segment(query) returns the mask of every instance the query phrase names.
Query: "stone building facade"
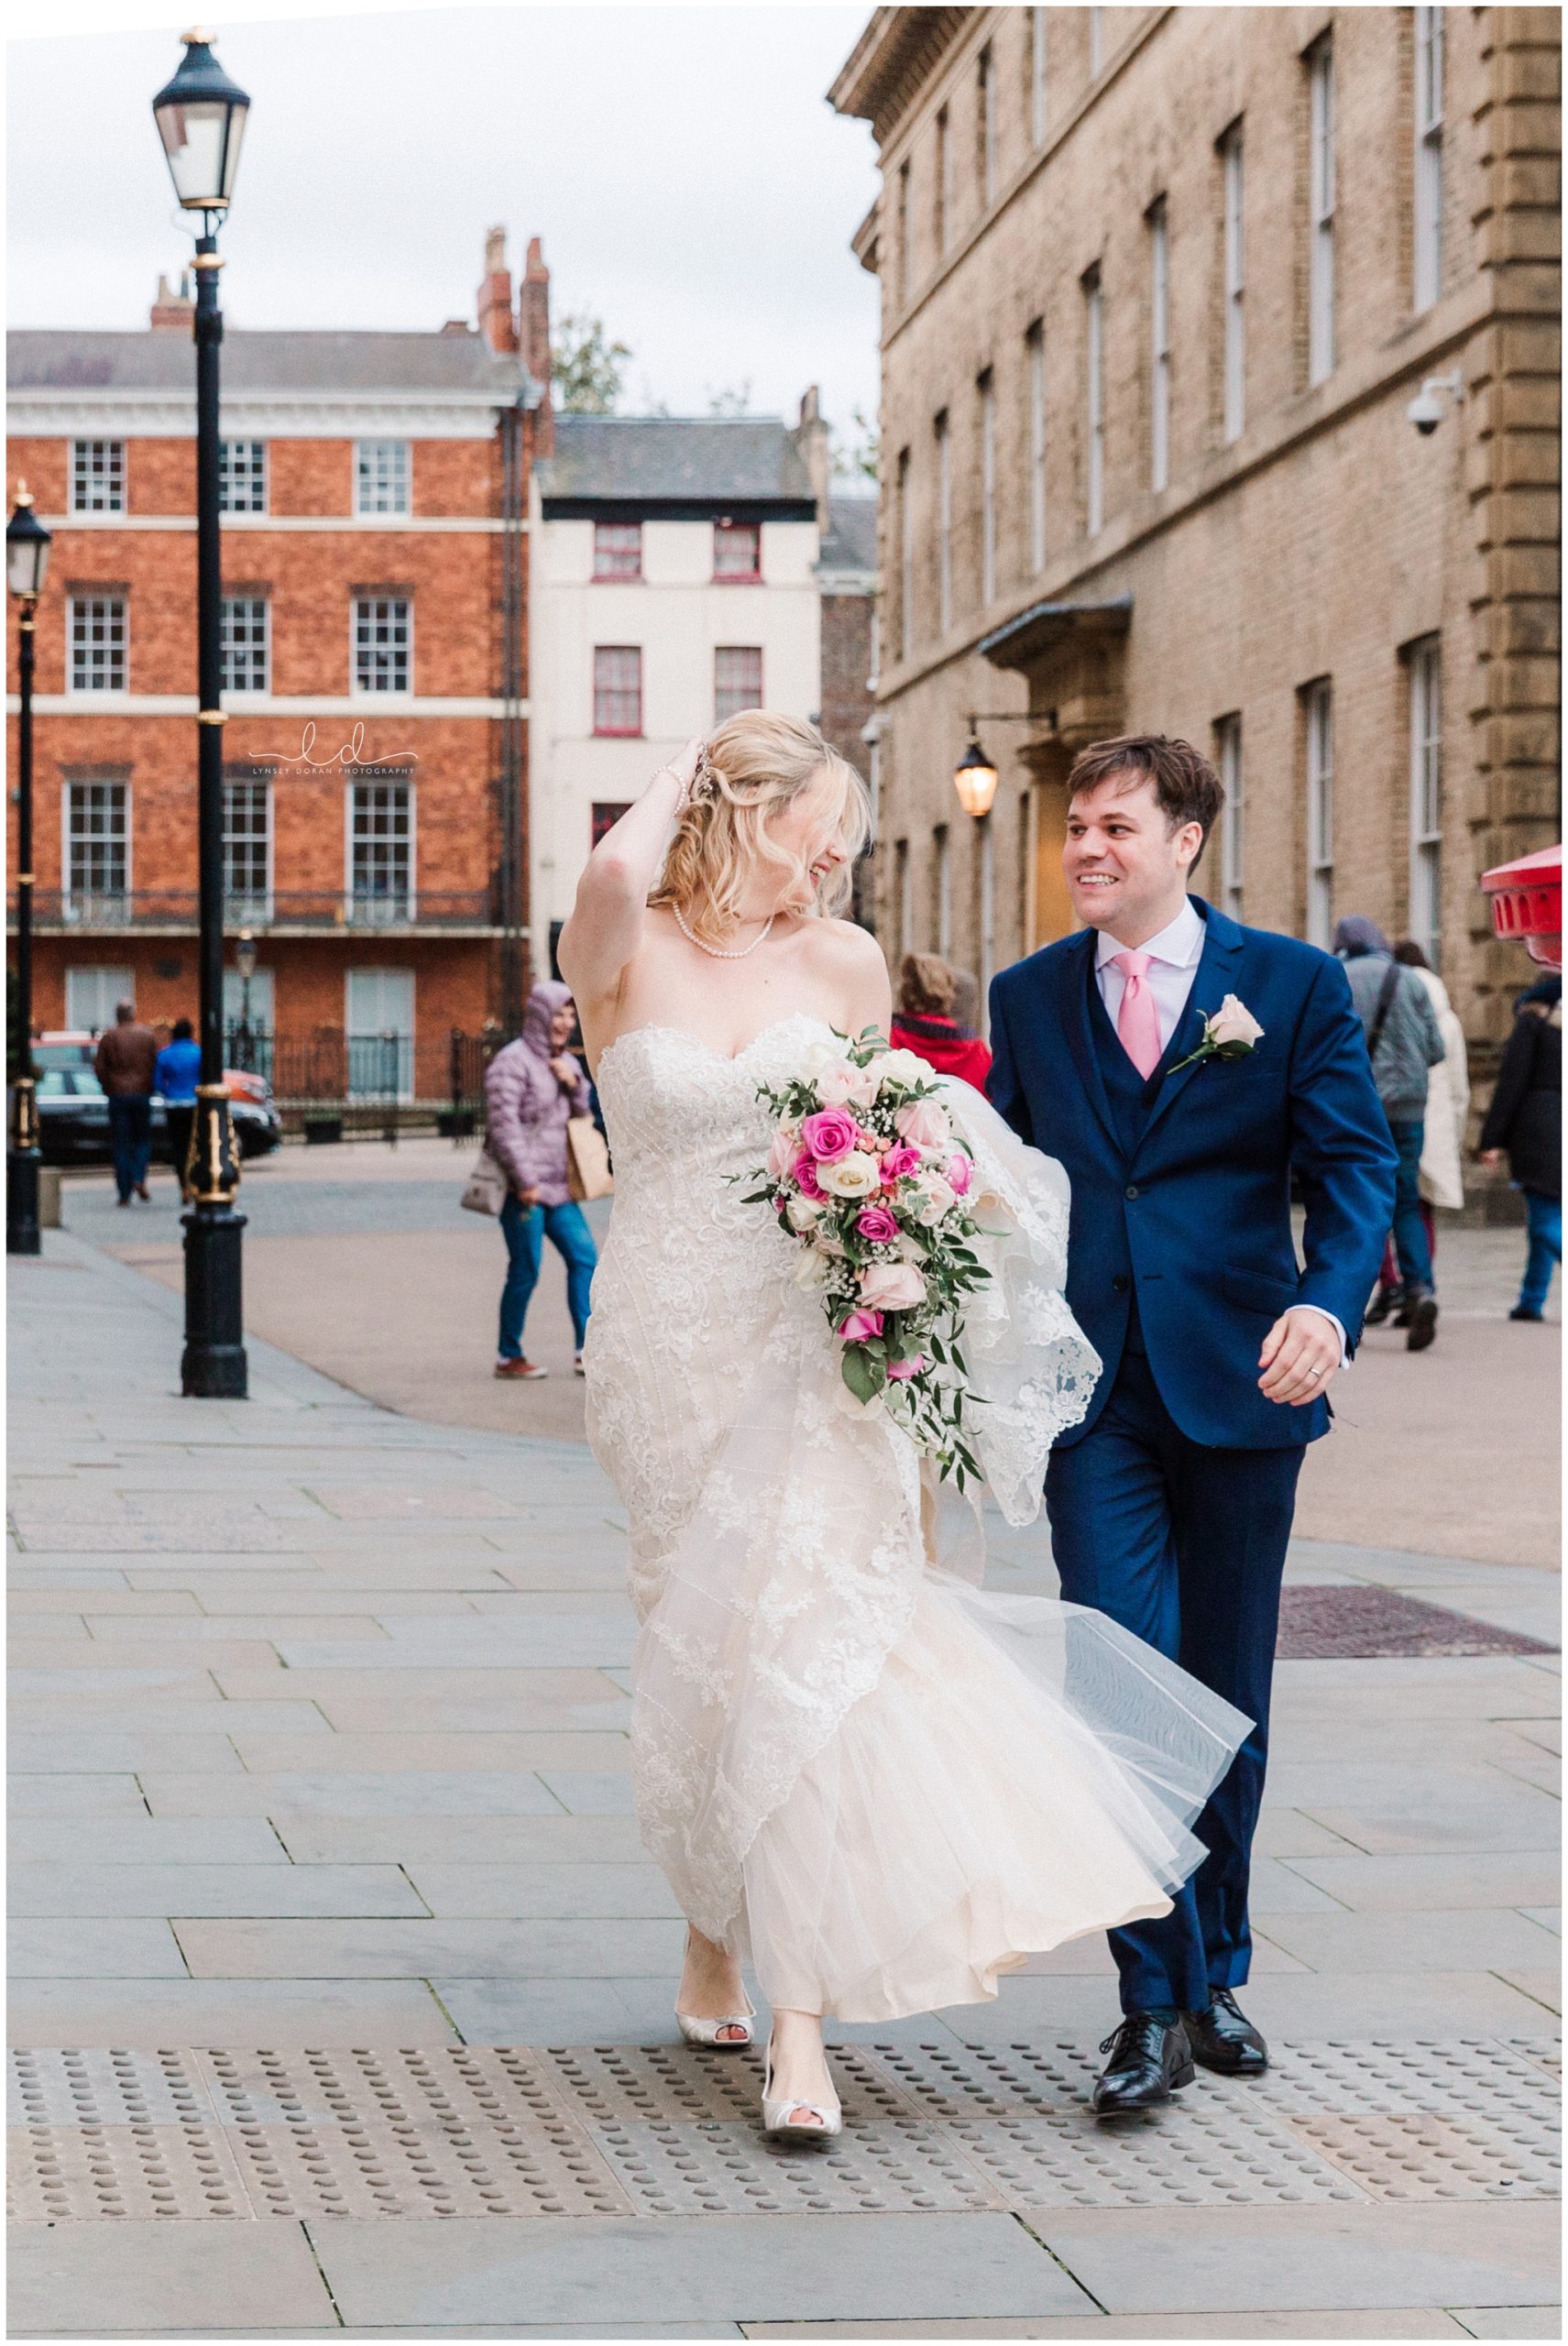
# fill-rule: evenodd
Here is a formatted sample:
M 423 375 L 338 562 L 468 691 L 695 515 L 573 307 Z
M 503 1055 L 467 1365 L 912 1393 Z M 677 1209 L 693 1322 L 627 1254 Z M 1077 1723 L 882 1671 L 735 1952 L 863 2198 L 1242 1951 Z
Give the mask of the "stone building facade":
M 226 331 L 223 347 L 225 930 L 257 937 L 250 1022 L 272 1038 L 261 1059 L 286 1093 L 299 1067 L 364 1066 L 382 1080 L 381 1036 L 397 1035 L 402 1095 L 437 1098 L 448 1090 L 451 1031 L 519 1017 L 527 952 L 526 848 L 528 499 L 532 462 L 550 446 L 547 279 L 536 242 L 515 293 L 499 229 L 488 236 L 476 317 L 424 333 Z M 8 504 L 24 478 L 55 542 L 37 624 L 35 1017 L 46 1028 L 104 1024 L 124 993 L 157 1025 L 197 1012 L 194 360 L 190 298 L 163 285 L 144 332 L 16 332 L 8 340 Z M 225 1006 L 233 1023 L 244 996 L 231 969 Z M 16 727 L 15 630 L 9 632 L 12 751 Z
M 1517 951 L 1492 944 L 1477 873 L 1557 837 L 1557 696 L 1559 16 L 1549 8 L 879 8 L 830 93 L 835 106 L 874 126 L 883 190 L 854 246 L 883 290 L 878 927 L 889 949 L 937 947 L 986 974 L 1071 925 L 1058 869 L 1068 765 L 1085 742 L 1127 729 L 1182 734 L 1216 757 L 1230 800 L 1197 884 L 1251 923 L 1326 940 L 1334 918 L 1354 909 L 1426 943 L 1475 1039 L 1497 1042 L 1525 970 Z M 993 812 L 979 824 L 960 809 L 950 780 L 972 714 L 1001 779 Z

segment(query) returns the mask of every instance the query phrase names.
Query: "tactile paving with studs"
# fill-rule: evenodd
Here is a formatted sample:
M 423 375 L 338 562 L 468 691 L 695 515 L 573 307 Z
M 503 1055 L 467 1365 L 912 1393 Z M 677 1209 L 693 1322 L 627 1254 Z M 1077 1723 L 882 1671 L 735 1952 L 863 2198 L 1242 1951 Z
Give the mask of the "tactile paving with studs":
M 1558 2192 L 1560 2140 L 1551 2039 L 1277 2046 L 1271 2072 L 1246 2085 L 1204 2075 L 1168 2108 L 1102 2127 L 1087 2106 L 1096 2056 L 1076 2043 L 859 2045 L 831 2053 L 846 2132 L 819 2144 L 781 2147 L 761 2132 L 759 2057 L 679 2046 L 322 2051 L 28 2051 L 13 2055 L 10 2212 L 22 2220 L 293 2217 L 663 2216 L 1295 2204 L 1401 2199 L 1549 2198 Z

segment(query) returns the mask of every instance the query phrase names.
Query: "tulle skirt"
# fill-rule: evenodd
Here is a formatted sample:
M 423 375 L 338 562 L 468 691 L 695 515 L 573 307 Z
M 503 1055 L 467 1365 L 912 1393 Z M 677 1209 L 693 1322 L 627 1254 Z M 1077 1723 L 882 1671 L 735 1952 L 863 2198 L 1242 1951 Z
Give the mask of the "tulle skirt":
M 1189 1823 L 1232 1757 L 1238 1715 L 1099 1613 L 1044 1599 L 986 1595 L 944 1573 L 931 1573 L 922 1586 L 910 1628 L 887 1657 L 880 1682 L 849 1713 L 753 1839 L 744 1862 L 744 1902 L 732 1934 L 770 2005 L 873 2023 L 996 1996 L 998 1978 L 1069 1939 L 1170 1911 L 1170 1892 L 1203 1858 Z

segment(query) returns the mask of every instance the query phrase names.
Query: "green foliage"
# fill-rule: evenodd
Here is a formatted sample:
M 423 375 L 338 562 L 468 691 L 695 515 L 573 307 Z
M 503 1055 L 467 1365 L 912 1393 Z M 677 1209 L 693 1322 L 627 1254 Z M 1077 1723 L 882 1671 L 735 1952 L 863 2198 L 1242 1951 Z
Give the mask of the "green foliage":
M 563 413 L 613 414 L 624 387 L 626 365 L 633 354 L 626 344 L 608 339 L 602 321 L 586 312 L 575 312 L 558 319 L 551 336 L 552 374 L 556 403 Z

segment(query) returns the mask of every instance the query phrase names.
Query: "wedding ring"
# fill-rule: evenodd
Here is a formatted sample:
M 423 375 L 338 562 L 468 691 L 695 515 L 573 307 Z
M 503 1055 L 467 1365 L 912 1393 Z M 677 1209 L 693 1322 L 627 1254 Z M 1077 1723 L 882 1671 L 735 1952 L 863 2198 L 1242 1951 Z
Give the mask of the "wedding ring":
M 1307 1373 L 1311 1377 L 1319 1377 L 1322 1372 L 1319 1365 L 1314 1365 L 1310 1366 Z

